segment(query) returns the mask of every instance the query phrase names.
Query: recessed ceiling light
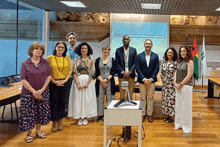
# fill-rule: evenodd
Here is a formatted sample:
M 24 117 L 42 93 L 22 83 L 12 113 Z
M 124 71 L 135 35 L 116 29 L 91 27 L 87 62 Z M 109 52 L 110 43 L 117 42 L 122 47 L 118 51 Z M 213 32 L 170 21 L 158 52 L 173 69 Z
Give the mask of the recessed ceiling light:
M 220 11 L 220 7 L 215 10 L 216 11 Z
M 161 4 L 157 4 L 145 3 L 141 3 L 142 9 L 160 9 L 161 8 Z
M 86 8 L 86 6 L 82 3 L 79 1 L 59 1 L 66 5 L 70 7 L 75 7 L 82 8 Z

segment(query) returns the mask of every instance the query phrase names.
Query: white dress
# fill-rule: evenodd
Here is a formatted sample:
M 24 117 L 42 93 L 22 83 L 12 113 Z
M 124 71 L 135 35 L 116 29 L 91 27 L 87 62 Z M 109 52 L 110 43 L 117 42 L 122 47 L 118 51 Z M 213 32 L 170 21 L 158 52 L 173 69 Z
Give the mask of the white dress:
M 91 81 L 87 88 L 79 89 L 77 88 L 76 84 L 72 84 L 72 90 L 71 90 L 73 93 L 72 99 L 70 99 L 69 104 L 68 117 L 72 117 L 75 119 L 84 118 L 88 118 L 97 116 L 97 103 L 96 98 L 95 85 L 93 80 L 91 80 Z M 73 73 L 77 76 L 78 80 L 78 83 L 82 86 L 86 84 L 89 79 L 94 73 L 95 70 L 94 65 L 94 60 L 90 58 L 86 61 L 83 61 L 80 56 L 79 58 L 75 59 L 73 65 Z

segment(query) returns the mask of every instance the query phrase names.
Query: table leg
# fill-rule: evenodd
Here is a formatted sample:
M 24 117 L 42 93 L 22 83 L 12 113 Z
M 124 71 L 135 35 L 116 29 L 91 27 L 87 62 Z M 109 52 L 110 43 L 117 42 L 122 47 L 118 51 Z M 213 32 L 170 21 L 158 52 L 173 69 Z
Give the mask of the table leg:
M 16 112 L 17 120 L 19 120 L 18 116 L 18 112 L 16 102 L 15 103 L 15 108 Z
M 4 105 L 2 116 L 2 120 L 4 116 L 5 108 L 6 106 Z
M 13 119 L 13 113 L 12 104 L 10 104 L 11 112 L 11 119 Z
M 214 89 L 214 85 L 209 79 L 208 82 L 208 96 L 205 98 L 213 98 Z
M 110 126 L 110 127 L 109 140 L 113 141 L 112 140 L 112 126 Z
M 106 137 L 107 132 L 106 128 L 107 130 L 107 127 L 105 121 L 104 122 L 104 139 L 103 143 L 104 145 L 102 146 L 106 147 L 106 139 L 107 135 Z
M 138 132 L 138 147 L 141 147 L 142 145 L 142 123 L 141 123 L 138 128 L 139 129 Z

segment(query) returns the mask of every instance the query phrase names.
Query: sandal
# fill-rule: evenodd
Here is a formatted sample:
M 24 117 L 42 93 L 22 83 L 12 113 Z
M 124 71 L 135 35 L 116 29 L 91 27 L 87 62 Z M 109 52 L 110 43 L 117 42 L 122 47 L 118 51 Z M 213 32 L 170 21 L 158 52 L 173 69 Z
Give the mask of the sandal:
M 164 119 L 164 122 L 166 122 L 171 118 L 167 117 L 168 118 Z
M 172 119 L 168 119 L 170 120 L 166 121 L 166 123 L 173 123 L 173 120 Z
M 36 136 L 40 138 L 41 139 L 45 139 L 47 136 L 41 132 L 41 135 L 38 135 L 36 132 Z
M 25 139 L 27 143 L 30 143 L 34 141 L 34 137 L 31 135 L 27 135 L 26 139 Z

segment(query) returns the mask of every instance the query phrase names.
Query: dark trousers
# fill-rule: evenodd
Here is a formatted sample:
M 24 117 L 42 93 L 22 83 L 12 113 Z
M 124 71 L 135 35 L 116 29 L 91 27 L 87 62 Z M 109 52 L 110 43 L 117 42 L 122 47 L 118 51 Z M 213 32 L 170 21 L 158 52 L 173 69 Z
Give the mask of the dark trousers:
M 70 89 L 72 84 L 73 78 L 73 76 L 71 75 L 68 81 L 66 89 L 67 95 L 65 107 L 65 117 L 69 116 L 68 115 L 69 99 L 70 95 Z
M 70 79 L 63 85 L 65 86 L 58 86 L 51 82 L 50 82 L 49 86 L 50 96 L 50 102 L 51 116 L 51 120 L 54 121 L 61 119 L 64 117 L 66 117 L 65 108 L 67 99 L 69 99 L 69 95 L 71 83 L 72 83 Z

